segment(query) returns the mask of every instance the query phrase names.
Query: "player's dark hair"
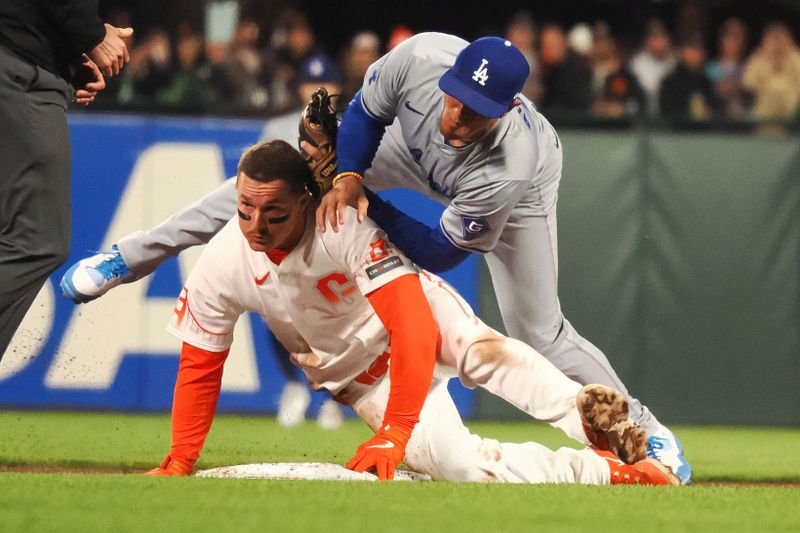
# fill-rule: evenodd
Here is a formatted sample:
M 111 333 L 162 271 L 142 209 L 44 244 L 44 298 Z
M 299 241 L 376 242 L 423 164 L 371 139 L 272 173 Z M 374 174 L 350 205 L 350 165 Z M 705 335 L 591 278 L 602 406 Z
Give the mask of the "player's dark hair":
M 310 193 L 315 198 L 319 197 L 319 188 L 313 176 L 304 159 L 298 151 L 289 144 L 280 140 L 263 141 L 252 146 L 242 155 L 238 165 L 238 173 L 242 173 L 254 180 L 261 182 L 269 182 L 277 180 L 283 180 L 288 184 L 292 192 L 298 194 Z

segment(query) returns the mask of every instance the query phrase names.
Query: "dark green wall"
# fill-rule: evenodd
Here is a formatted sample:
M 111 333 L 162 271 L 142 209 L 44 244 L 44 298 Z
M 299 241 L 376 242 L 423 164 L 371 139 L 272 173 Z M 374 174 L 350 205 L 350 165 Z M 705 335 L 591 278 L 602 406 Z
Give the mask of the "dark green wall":
M 777 139 L 738 135 L 638 132 L 610 133 L 561 132 L 565 157 L 558 212 L 561 301 L 565 314 L 580 332 L 604 351 L 632 393 L 648 405 L 663 422 L 800 425 L 800 142 L 796 139 Z M 504 404 L 481 394 L 478 405 L 478 415 L 501 418 L 517 416 Z M 488 275 L 483 280 L 482 313 L 493 325 L 499 322 Z

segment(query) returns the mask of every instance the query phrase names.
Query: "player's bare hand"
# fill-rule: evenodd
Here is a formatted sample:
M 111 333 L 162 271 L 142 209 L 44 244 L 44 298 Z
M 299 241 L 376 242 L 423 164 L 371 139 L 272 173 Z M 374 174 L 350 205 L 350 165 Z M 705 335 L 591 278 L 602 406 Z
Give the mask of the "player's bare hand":
M 85 54 L 83 54 L 81 63 L 73 77 L 72 83 L 75 89 L 75 93 L 73 101 L 76 105 L 86 106 L 95 100 L 96 95 L 106 87 L 104 78 L 97 65 Z
M 88 55 L 104 75 L 110 77 L 118 74 L 126 63 L 130 60 L 129 53 L 125 39 L 130 38 L 133 34 L 134 30 L 131 28 L 118 28 L 109 24 L 105 24 L 105 36 L 102 42 L 89 52 Z
M 369 203 L 365 195 L 363 186 L 360 179 L 354 176 L 342 178 L 322 199 L 316 213 L 316 221 L 317 229 L 321 232 L 325 232 L 327 222 L 335 232 L 339 231 L 339 225 L 346 223 L 346 214 L 348 205 L 356 208 L 359 223 L 365 219 Z
M 354 457 L 346 464 L 347 468 L 358 472 L 373 470 L 380 480 L 392 480 L 397 466 L 403 461 L 405 450 L 405 439 L 397 439 L 382 430 L 358 448 Z

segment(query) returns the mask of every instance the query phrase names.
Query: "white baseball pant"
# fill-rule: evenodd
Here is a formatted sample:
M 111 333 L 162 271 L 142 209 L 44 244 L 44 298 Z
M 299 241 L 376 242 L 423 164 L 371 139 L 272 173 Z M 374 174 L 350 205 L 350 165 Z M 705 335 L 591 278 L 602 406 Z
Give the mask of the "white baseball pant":
M 456 375 L 467 387 L 479 386 L 508 401 L 535 418 L 548 422 L 584 444 L 588 443 L 576 405 L 576 397 L 581 385 L 569 379 L 541 355 L 524 343 L 499 335 L 476 317 L 466 302 L 438 277 L 422 271 L 420 279 L 443 338 L 433 381 L 420 416 L 406 449 L 406 462 L 412 469 L 440 480 L 477 482 L 560 483 L 609 484 L 609 468 L 606 461 L 590 450 L 561 449 L 553 451 L 537 443 L 503 443 L 474 435 L 464 426 L 447 388 L 448 379 Z M 381 427 L 390 389 L 389 374 L 372 386 L 353 382 L 340 394 L 375 432 Z

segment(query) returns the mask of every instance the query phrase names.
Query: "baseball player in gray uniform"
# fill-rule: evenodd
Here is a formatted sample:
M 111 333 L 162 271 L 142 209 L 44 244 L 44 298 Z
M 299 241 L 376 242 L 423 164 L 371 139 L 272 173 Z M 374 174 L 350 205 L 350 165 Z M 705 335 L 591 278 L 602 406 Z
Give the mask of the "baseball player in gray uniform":
M 648 454 L 670 467 L 685 484 L 691 481 L 691 468 L 676 436 L 629 394 L 602 351 L 580 336 L 562 314 L 557 292 L 557 237 L 556 206 L 562 166 L 562 145 L 553 127 L 519 91 L 529 75 L 527 61 L 510 42 L 497 37 L 484 37 L 471 43 L 447 34 L 422 33 L 404 42 L 370 66 L 362 86 L 342 118 L 337 139 L 339 166 L 332 190 L 324 197 L 316 216 L 319 231 L 359 222 L 368 214 L 413 261 L 429 271 L 440 272 L 452 268 L 474 251 L 485 254 L 507 333 L 533 346 L 568 376 L 582 384 L 599 383 L 619 389 L 628 396 L 632 417 L 648 434 Z M 76 303 L 93 299 L 120 283 L 144 277 L 169 257 L 189 247 L 207 242 L 236 211 L 234 187 L 230 180 L 208 196 L 149 231 L 136 233 L 119 241 L 117 249 L 82 260 L 67 271 L 61 287 Z M 431 228 L 411 219 L 364 188 L 364 184 L 375 191 L 397 186 L 415 190 L 446 205 L 438 228 Z M 357 220 L 346 220 L 347 205 L 357 206 Z

